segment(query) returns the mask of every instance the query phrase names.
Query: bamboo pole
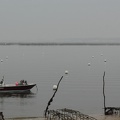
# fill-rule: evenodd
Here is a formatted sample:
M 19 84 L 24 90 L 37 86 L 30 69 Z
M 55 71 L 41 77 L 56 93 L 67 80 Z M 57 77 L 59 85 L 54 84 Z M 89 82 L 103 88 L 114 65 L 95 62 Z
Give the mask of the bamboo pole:
M 105 72 L 104 70 L 103 79 L 103 91 L 104 103 L 104 115 L 106 112 L 105 107 L 106 109 L 106 105 L 105 92 L 105 78 L 104 80 L 105 76 Z

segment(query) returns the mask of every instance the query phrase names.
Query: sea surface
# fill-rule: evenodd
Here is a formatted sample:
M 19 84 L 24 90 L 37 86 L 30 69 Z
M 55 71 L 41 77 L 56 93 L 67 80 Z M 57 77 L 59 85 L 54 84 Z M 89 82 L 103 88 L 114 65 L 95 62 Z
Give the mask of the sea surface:
M 105 77 L 105 82 L 106 106 L 110 106 L 119 107 L 120 105 L 120 46 L 104 45 L 63 45 L 65 46 L 57 45 L 46 45 L 30 46 L 32 45 L 27 46 L 17 45 L 4 46 L 0 45 L 0 61 L 1 59 L 0 68 L 0 80 L 4 75 L 5 83 L 7 84 L 11 83 L 16 84 L 14 83 L 23 79 L 30 83 L 37 83 L 37 88 L 35 87 L 31 90 L 32 94 L 26 94 L 18 95 L 14 94 L 10 95 L 0 95 L 0 110 L 4 115 L 6 117 L 26 117 L 43 116 L 48 102 L 54 93 L 53 89 L 53 85 L 56 85 L 62 76 L 64 76 L 60 84 L 58 91 L 55 96 L 52 102 L 48 109 L 54 110 L 58 109 L 67 108 L 77 110 L 85 114 L 103 114 L 103 75 L 104 71 L 106 72 Z M 65 73 L 66 69 L 68 72 L 67 76 Z

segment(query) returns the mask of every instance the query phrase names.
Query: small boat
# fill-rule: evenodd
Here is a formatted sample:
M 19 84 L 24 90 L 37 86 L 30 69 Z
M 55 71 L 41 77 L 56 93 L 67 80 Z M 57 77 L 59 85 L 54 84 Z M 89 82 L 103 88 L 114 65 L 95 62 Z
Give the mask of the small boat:
M 37 85 L 33 83 L 26 83 L 28 82 L 24 80 L 20 80 L 20 82 L 16 82 L 15 84 L 5 84 L 4 81 L 4 75 L 3 78 L 1 82 L 0 83 L 0 93 L 23 93 L 30 92 L 31 89 L 35 86 Z

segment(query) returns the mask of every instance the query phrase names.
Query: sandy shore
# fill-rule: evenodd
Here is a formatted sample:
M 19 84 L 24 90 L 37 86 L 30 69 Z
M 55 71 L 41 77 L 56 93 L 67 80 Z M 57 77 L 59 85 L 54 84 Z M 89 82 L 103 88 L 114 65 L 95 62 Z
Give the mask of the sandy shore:
M 96 118 L 98 120 L 120 120 L 120 116 L 116 115 L 117 116 L 113 115 L 115 116 L 111 116 L 97 115 L 92 115 L 92 117 Z M 47 120 L 43 117 L 18 117 L 16 118 L 5 118 L 5 120 Z
M 105 116 L 106 115 L 93 115 L 92 117 L 96 118 L 98 120 L 120 120 L 120 116 L 116 115 L 111 115 L 113 116 L 109 115 Z
M 18 117 L 16 118 L 5 118 L 5 120 L 47 120 L 43 117 Z

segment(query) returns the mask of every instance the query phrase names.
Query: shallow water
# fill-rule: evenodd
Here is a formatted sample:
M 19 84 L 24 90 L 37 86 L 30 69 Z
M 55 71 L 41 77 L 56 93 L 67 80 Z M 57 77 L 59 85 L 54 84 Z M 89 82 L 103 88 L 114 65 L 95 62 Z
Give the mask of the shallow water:
M 49 109 L 54 109 L 69 108 L 81 111 L 82 113 L 89 114 L 103 114 L 103 106 L 102 83 L 102 79 L 104 71 L 106 71 L 105 81 L 106 83 L 105 91 L 106 95 L 106 106 L 115 106 L 119 107 L 119 101 L 120 97 L 119 93 L 120 89 L 120 56 L 119 52 L 120 50 L 120 46 L 77 46 L 58 46 L 60 45 L 54 46 L 14 46 L 0 46 L 0 57 L 3 61 L 0 65 L 0 78 L 1 80 L 3 75 L 5 78 L 5 83 L 14 83 L 22 79 L 26 80 L 29 82 L 36 83 L 38 88 L 38 92 L 35 86 L 32 90 L 31 90 L 33 94 L 19 95 L 10 95 L 0 96 L 0 109 L 6 117 L 10 117 L 27 116 L 31 117 L 36 116 L 43 116 L 47 103 L 53 94 L 53 85 L 58 83 L 59 79 L 63 76 L 63 78 L 61 82 L 57 93 L 53 101 L 49 107 Z M 65 70 L 69 71 L 68 75 L 65 75 Z

